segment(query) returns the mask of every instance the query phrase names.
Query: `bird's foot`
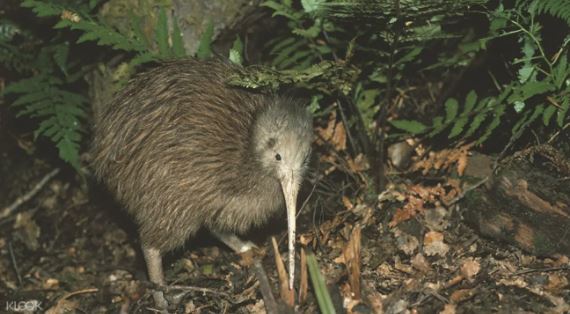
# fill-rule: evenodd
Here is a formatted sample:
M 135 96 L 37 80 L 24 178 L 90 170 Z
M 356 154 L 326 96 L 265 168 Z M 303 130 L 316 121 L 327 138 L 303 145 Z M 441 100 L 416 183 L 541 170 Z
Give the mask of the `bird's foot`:
M 249 241 L 245 241 L 241 239 L 233 233 L 222 232 L 216 231 L 211 231 L 213 235 L 217 237 L 221 241 L 233 250 L 238 253 L 243 253 L 257 247 L 255 244 Z

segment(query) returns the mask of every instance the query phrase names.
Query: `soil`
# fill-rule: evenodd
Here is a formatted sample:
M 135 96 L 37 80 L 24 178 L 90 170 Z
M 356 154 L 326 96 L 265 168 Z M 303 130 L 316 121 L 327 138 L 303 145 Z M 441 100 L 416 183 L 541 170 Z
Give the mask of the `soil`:
M 323 179 L 300 216 L 298 236 L 306 249 L 315 253 L 321 272 L 324 276 L 337 312 L 360 313 L 566 313 L 570 310 L 569 261 L 567 256 L 540 257 L 527 254 L 515 247 L 480 236 L 464 224 L 461 215 L 461 203 L 451 206 L 433 206 L 415 217 L 392 224 L 402 201 L 397 198 L 419 184 L 400 178 L 392 178 L 389 201 L 375 202 L 356 201 L 340 195 L 336 188 Z M 37 194 L 0 222 L 0 312 L 15 312 L 23 309 L 40 312 L 63 313 L 145 313 L 153 311 L 152 286 L 147 279 L 135 226 L 130 219 L 103 189 L 87 177 L 83 179 L 72 172 L 63 171 L 43 187 Z M 178 293 L 179 303 L 176 313 L 264 313 L 265 306 L 256 275 L 243 257 L 235 254 L 204 232 L 179 250 L 166 256 L 164 265 L 168 284 L 187 287 Z M 29 191 L 54 165 L 38 161 L 11 141 L 11 149 L 4 148 L 0 188 L 0 208 L 4 208 Z M 256 256 L 261 259 L 275 297 L 279 299 L 279 282 L 270 236 L 275 235 L 284 258 L 286 253 L 285 218 L 278 218 L 269 228 L 252 234 L 261 249 Z M 296 313 L 318 313 L 319 307 L 310 282 L 308 292 L 301 302 L 296 298 Z M 350 239 L 359 240 L 360 248 L 356 257 L 345 254 Z M 347 271 L 347 265 L 355 260 L 360 268 Z M 356 228 L 362 231 L 359 239 L 354 238 Z M 360 282 L 359 287 L 352 287 L 357 276 Z

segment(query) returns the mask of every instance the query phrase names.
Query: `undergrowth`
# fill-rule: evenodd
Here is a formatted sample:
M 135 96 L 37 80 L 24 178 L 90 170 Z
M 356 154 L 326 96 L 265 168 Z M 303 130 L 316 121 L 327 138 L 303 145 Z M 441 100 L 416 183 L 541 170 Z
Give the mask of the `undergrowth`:
M 508 143 L 502 144 L 509 148 L 531 129 L 539 136 L 539 141 L 547 141 L 569 124 L 568 113 L 570 93 L 568 58 L 569 35 L 555 43 L 556 47 L 547 51 L 544 38 L 552 29 L 545 31 L 541 21 L 556 19 L 567 29 L 570 24 L 570 4 L 562 0 L 519 1 L 509 7 L 507 2 L 491 7 L 487 1 L 335 1 L 303 0 L 298 4 L 289 0 L 265 1 L 263 5 L 272 9 L 274 15 L 287 20 L 288 29 L 268 44 L 271 64 L 277 68 L 291 70 L 290 75 L 303 74 L 315 63 L 324 60 L 334 61 L 336 65 L 353 68 L 359 75 L 335 89 L 328 89 L 325 93 L 315 85 L 305 84 L 313 93 L 313 110 L 331 109 L 331 104 L 340 105 L 340 110 L 348 111 L 350 118 L 344 121 L 362 140 L 359 150 L 367 152 L 372 160 L 383 150 L 379 144 L 387 131 L 389 137 L 447 138 L 449 145 L 471 142 L 481 145 L 492 139 L 498 130 L 511 129 Z M 509 41 L 520 53 L 506 57 L 503 69 L 490 69 L 486 76 L 494 88 L 477 87 L 465 92 L 452 89 L 456 82 L 445 84 L 435 94 L 447 96 L 442 99 L 436 98 L 432 106 L 442 112 L 428 121 L 425 116 L 410 119 L 400 118 L 395 103 L 404 89 L 421 84 L 416 79 L 435 77 L 443 75 L 458 80 L 463 78 L 452 73 L 461 73 L 473 65 L 477 59 L 497 52 L 495 47 Z M 510 77 L 498 79 L 501 73 L 514 73 Z M 347 97 L 326 98 L 339 92 Z M 484 26 L 476 28 L 477 23 L 461 23 L 476 20 Z
M 378 157 L 383 151 L 383 140 L 414 136 L 422 139 L 446 137 L 450 145 L 468 142 L 484 145 L 500 130 L 511 129 L 505 146 L 512 147 L 531 129 L 544 142 L 569 124 L 570 93 L 568 55 L 570 35 L 545 45 L 544 19 L 554 19 L 567 30 L 570 25 L 570 6 L 563 0 L 501 1 L 492 3 L 484 0 L 417 0 L 401 1 L 267 0 L 260 4 L 286 27 L 273 30 L 273 39 L 266 44 L 264 61 L 272 67 L 250 67 L 240 75 L 231 79 L 233 83 L 247 87 L 276 89 L 283 85 L 295 85 L 305 90 L 310 97 L 310 108 L 318 117 L 337 109 L 347 128 L 353 153 L 366 153 L 374 165 L 380 165 Z M 21 79 L 8 84 L 3 93 L 19 116 L 26 116 L 37 120 L 35 136 L 49 138 L 56 146 L 62 159 L 79 169 L 79 153 L 84 142 L 88 108 L 86 73 L 118 56 L 130 74 L 142 63 L 187 56 L 180 30 L 167 6 L 151 7 L 157 14 L 152 29 L 143 28 L 142 15 L 131 14 L 127 31 L 115 28 L 99 16 L 100 1 L 51 0 L 47 1 L 25 0 L 20 4 L 34 13 L 37 25 L 19 24 L 7 18 L 0 19 L 0 64 Z M 496 53 L 495 46 L 507 42 L 519 52 L 504 56 L 503 69 L 487 69 L 486 76 L 492 87 L 477 85 L 468 90 L 456 89 L 453 80 L 466 79 L 461 75 L 486 54 Z M 415 111 L 406 107 L 404 91 L 434 77 L 450 77 L 434 91 L 436 95 L 428 111 L 436 114 L 418 117 L 405 114 Z M 213 30 L 211 26 L 205 33 L 197 53 L 198 58 L 210 57 Z M 242 65 L 243 43 L 238 38 L 230 52 L 231 61 Z M 99 46 L 99 57 L 87 58 L 73 52 L 84 48 L 89 43 Z M 32 30 L 39 25 L 50 25 L 54 29 L 46 36 Z
M 21 25 L 7 19 L 0 20 L 0 64 L 22 79 L 8 84 L 1 94 L 11 99 L 10 104 L 17 112 L 17 116 L 25 116 L 38 120 L 34 138 L 42 136 L 50 139 L 58 149 L 60 157 L 79 171 L 81 166 L 79 155 L 83 143 L 87 123 L 88 99 L 85 76 L 90 71 L 107 61 L 109 56 L 119 56 L 127 61 L 126 68 L 121 66 L 120 71 L 131 72 L 139 65 L 153 61 L 187 57 L 178 23 L 172 22 L 170 28 L 165 6 L 160 7 L 153 31 L 149 33 L 143 29 L 142 16 L 133 14 L 130 18 L 131 26 L 128 32 L 122 32 L 107 23 L 97 15 L 98 1 L 91 0 L 87 4 L 83 1 L 72 2 L 61 0 L 42 1 L 24 0 L 20 6 L 30 9 L 36 16 L 39 24 L 51 24 L 54 30 L 47 36 L 39 36 L 28 25 Z M 96 51 L 101 57 L 79 59 L 71 55 L 69 51 L 82 49 L 88 41 L 102 47 Z M 204 36 L 197 54 L 198 58 L 208 58 L 211 54 L 210 46 L 212 33 L 211 26 Z

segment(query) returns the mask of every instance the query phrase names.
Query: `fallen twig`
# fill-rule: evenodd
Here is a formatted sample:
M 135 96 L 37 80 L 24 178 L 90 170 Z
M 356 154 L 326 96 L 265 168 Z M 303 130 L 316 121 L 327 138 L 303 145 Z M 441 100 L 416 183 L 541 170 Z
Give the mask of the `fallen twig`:
M 260 289 L 264 302 L 265 308 L 268 314 L 275 314 L 279 313 L 279 309 L 277 303 L 273 294 L 271 288 L 269 281 L 265 272 L 259 260 L 256 259 L 253 265 L 253 269 L 260 284 Z
M 22 285 L 22 280 L 18 265 L 16 260 L 15 255 L 13 251 L 12 241 L 9 241 L 8 246 L 12 265 L 17 276 L 19 286 L 21 287 Z
M 60 172 L 60 168 L 56 168 L 43 177 L 41 181 L 40 181 L 28 192 L 24 195 L 18 198 L 10 205 L 4 208 L 0 212 L 0 220 L 9 216 L 20 206 L 32 198 L 42 189 L 44 185 L 48 182 Z

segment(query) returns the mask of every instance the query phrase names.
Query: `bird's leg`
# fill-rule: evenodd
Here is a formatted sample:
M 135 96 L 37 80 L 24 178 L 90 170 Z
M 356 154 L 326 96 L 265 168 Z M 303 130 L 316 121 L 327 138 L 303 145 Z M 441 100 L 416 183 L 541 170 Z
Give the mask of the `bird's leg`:
M 223 232 L 214 230 L 210 230 L 212 234 L 233 250 L 238 253 L 242 253 L 257 247 L 255 244 L 249 241 L 245 241 L 241 239 L 233 233 Z
M 143 252 L 146 263 L 150 281 L 158 285 L 163 286 L 165 285 L 162 263 L 162 258 L 161 253 L 157 248 L 147 247 L 143 246 Z M 161 309 L 165 309 L 168 307 L 168 303 L 166 300 L 162 291 L 156 291 L 152 293 L 156 306 Z

